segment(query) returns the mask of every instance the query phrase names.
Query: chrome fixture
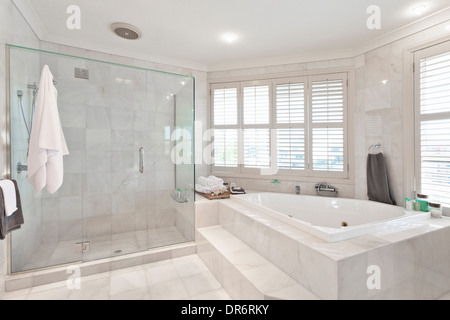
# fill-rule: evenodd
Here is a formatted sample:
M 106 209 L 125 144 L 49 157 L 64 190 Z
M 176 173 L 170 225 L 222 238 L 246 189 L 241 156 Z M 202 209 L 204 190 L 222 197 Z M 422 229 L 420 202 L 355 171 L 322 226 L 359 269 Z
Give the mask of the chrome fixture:
M 379 143 L 377 143 L 373 145 L 368 148 L 368 153 L 370 154 L 375 151 L 379 153 L 383 152 L 383 146 Z
M 141 147 L 139 150 L 139 169 L 140 173 L 144 173 L 144 148 Z
M 337 197 L 338 195 L 338 189 L 333 186 L 332 186 L 325 182 L 323 182 L 316 185 L 315 188 L 319 196 L 328 197 Z
M 300 195 L 301 193 L 301 187 L 300 186 L 296 186 L 296 195 Z
M 17 165 L 17 173 L 19 174 L 23 172 L 27 172 L 28 171 L 28 167 L 27 165 L 23 165 L 20 161 Z

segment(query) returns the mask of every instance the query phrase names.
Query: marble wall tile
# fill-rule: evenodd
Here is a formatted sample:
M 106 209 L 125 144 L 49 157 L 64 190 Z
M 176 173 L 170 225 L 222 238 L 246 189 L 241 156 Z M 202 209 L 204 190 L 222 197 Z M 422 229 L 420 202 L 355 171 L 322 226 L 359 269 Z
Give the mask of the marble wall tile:
M 83 213 L 84 217 L 89 217 L 106 216 L 112 214 L 112 194 L 108 193 L 104 194 L 100 194 L 86 195 L 83 198 L 84 207 L 83 208 Z
M 305 245 L 299 244 L 298 249 L 298 259 L 299 273 L 296 279 L 303 285 L 322 299 L 332 300 L 337 299 L 338 295 L 337 272 L 335 262 L 314 250 L 312 250 Z M 316 268 L 317 264 L 321 266 L 321 268 Z
M 110 119 L 109 116 L 108 109 L 103 107 L 95 107 L 90 106 L 86 107 L 86 128 L 89 129 L 111 129 Z
M 195 227 L 200 228 L 212 226 L 219 224 L 219 208 L 218 210 L 219 203 L 211 201 L 205 202 L 207 201 L 199 201 L 195 203 L 195 222 L 196 220 Z

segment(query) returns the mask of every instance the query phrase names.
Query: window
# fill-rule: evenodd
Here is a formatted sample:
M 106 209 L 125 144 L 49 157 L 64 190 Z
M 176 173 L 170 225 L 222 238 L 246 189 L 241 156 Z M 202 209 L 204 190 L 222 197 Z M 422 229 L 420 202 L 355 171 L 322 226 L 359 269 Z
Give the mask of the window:
M 415 53 L 415 85 L 416 107 L 416 180 L 418 193 L 426 194 L 445 205 L 450 207 L 450 44 L 446 43 L 419 51 Z
M 281 172 L 290 172 L 297 175 L 305 175 L 306 165 L 305 151 L 306 145 L 305 139 L 306 97 L 305 89 L 306 91 L 307 78 L 297 78 L 293 79 L 285 79 L 274 81 L 274 88 L 276 96 L 275 103 L 274 129 L 276 130 L 277 142 L 277 154 L 278 168 Z
M 258 174 L 262 169 L 275 168 L 276 175 L 318 176 L 344 178 L 348 178 L 346 139 L 347 135 L 347 73 L 334 74 L 225 84 L 226 85 L 211 85 L 212 105 L 212 127 L 214 131 L 214 151 L 215 161 L 213 172 L 230 172 L 250 174 Z M 226 159 L 229 153 L 230 160 Z
M 261 169 L 270 167 L 270 112 L 271 108 L 270 84 L 269 82 L 247 82 L 241 84 L 243 93 L 243 139 L 244 145 L 243 152 L 244 158 L 243 165 L 243 169 Z M 248 174 L 255 170 L 247 170 Z
M 212 102 L 214 111 L 213 120 L 214 136 L 215 158 L 215 166 L 219 168 L 222 171 L 227 168 L 238 168 L 238 91 L 237 87 L 231 84 L 227 86 L 217 87 L 213 90 Z
M 346 171 L 346 166 L 344 154 L 345 142 L 345 126 L 346 81 L 341 75 L 329 76 L 325 79 L 321 77 L 314 77 L 312 80 L 311 104 L 312 114 L 311 118 L 312 138 L 312 170 L 319 175 L 324 172 L 328 176 L 339 176 L 342 172 Z

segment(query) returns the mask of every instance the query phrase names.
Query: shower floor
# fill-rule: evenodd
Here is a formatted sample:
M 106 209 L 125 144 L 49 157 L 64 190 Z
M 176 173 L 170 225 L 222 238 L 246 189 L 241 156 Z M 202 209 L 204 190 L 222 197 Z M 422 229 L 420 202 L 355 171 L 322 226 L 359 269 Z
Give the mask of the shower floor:
M 40 246 L 34 253 L 29 261 L 20 271 L 26 271 L 82 261 L 86 262 L 133 253 L 144 251 L 149 249 L 187 242 L 193 239 L 186 239 L 176 226 L 172 226 L 141 231 L 137 231 L 118 234 L 106 237 L 89 238 L 90 246 L 89 251 L 82 254 L 75 251 L 75 244 L 80 241 L 65 241 L 45 243 Z

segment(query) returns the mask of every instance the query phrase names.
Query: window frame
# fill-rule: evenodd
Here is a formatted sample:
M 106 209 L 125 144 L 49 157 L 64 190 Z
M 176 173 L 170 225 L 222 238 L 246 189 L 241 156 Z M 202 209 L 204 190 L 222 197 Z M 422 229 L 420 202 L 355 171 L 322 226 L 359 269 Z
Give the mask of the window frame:
M 246 167 L 244 162 L 244 143 L 245 139 L 244 135 L 246 129 L 269 129 L 269 156 L 272 149 L 272 140 L 270 135 L 272 127 L 273 121 L 271 111 L 273 107 L 273 93 L 272 93 L 270 80 L 256 80 L 254 81 L 249 81 L 241 82 L 240 91 L 240 103 L 241 107 L 239 115 L 241 125 L 239 133 L 239 139 L 241 143 L 239 145 L 238 153 L 241 161 L 239 161 L 240 172 L 244 174 L 257 175 L 261 172 L 261 168 L 254 168 Z M 244 87 L 257 87 L 259 86 L 268 86 L 269 90 L 269 124 L 245 124 L 244 117 Z
M 302 170 L 282 169 L 278 169 L 278 175 L 282 176 L 289 175 L 301 177 L 305 177 L 308 176 L 308 167 L 309 161 L 307 153 L 309 149 L 308 128 L 308 117 L 309 119 L 308 107 L 309 103 L 308 102 L 309 97 L 307 93 L 308 93 L 308 76 L 303 76 L 299 77 L 295 77 L 275 79 L 272 80 L 273 103 L 272 114 L 272 121 L 273 125 L 272 129 L 278 130 L 279 129 L 304 129 L 304 139 L 305 161 L 305 168 Z M 285 124 L 279 124 L 277 120 L 277 85 L 298 83 L 300 82 L 304 84 L 304 120 L 303 124 L 297 124 L 293 123 Z M 278 136 L 276 133 L 276 137 L 275 144 L 277 145 Z M 276 152 L 276 158 L 278 161 L 278 149 Z
M 214 174 L 218 176 L 249 179 L 265 179 L 270 180 L 276 177 L 279 177 L 287 181 L 297 181 L 300 179 L 304 181 L 316 182 L 320 179 L 327 178 L 328 183 L 339 183 L 347 185 L 354 185 L 354 168 L 353 164 L 354 150 L 354 141 L 349 139 L 354 131 L 353 124 L 353 118 L 354 98 L 352 95 L 355 91 L 353 77 L 354 79 L 354 67 L 335 67 L 337 68 L 321 69 L 308 71 L 294 72 L 289 72 L 260 75 L 248 75 L 236 76 L 225 78 L 216 77 L 212 78 L 208 81 L 211 89 L 208 98 L 210 102 L 209 115 L 209 128 L 213 129 L 213 122 L 212 122 L 214 111 L 212 101 L 214 87 L 215 88 L 234 83 L 262 81 L 272 81 L 272 86 L 271 91 L 272 97 L 271 101 L 272 105 L 272 110 L 271 114 L 272 120 L 272 129 L 274 128 L 273 124 L 276 119 L 276 111 L 275 106 L 276 92 L 274 88 L 275 83 L 299 79 L 317 76 L 325 77 L 338 74 L 346 75 L 346 83 L 344 87 L 346 95 L 346 99 L 344 109 L 345 114 L 344 137 L 344 170 L 341 175 L 337 175 L 331 172 L 322 172 L 315 175 L 309 174 L 307 169 L 302 175 L 301 171 L 280 169 L 274 175 L 262 175 L 260 169 L 250 170 L 242 170 L 240 165 L 238 169 L 217 167 L 213 165 L 208 165 L 208 174 Z M 310 131 L 305 131 L 305 144 L 309 143 L 308 135 Z M 240 108 L 242 107 L 242 92 L 241 90 L 238 104 Z M 242 150 L 242 133 L 240 133 L 239 150 Z M 305 112 L 308 113 L 310 108 L 308 100 Z M 309 82 L 305 86 L 305 90 L 309 92 Z M 272 134 L 271 141 L 271 148 L 274 138 Z M 309 94 L 306 94 L 306 99 L 310 99 Z M 244 163 L 241 158 L 239 163 Z M 242 115 L 242 109 L 238 110 Z M 276 153 L 275 151 L 275 159 L 277 159 Z M 309 158 L 308 153 L 305 157 Z
M 310 104 L 308 106 L 309 114 L 308 118 L 309 124 L 309 129 L 308 136 L 310 148 L 308 150 L 309 166 L 309 175 L 314 177 L 333 178 L 340 178 L 347 179 L 349 174 L 348 165 L 348 99 L 348 74 L 344 73 L 335 73 L 333 74 L 310 76 L 308 85 L 309 89 L 308 91 Z M 341 126 L 337 123 L 327 122 L 313 123 L 312 112 L 312 86 L 313 82 L 322 81 L 330 81 L 337 80 L 343 80 L 343 121 Z M 317 128 L 321 129 L 330 128 L 343 128 L 343 145 L 344 150 L 343 172 L 324 171 L 314 170 L 313 163 L 313 130 Z
M 212 135 L 214 136 L 214 129 L 230 130 L 237 129 L 238 159 L 238 165 L 235 167 L 229 167 L 215 166 L 215 161 L 212 167 L 213 172 L 234 173 L 239 172 L 240 154 L 240 145 L 241 141 L 240 136 L 241 117 L 240 95 L 240 82 L 233 82 L 229 83 L 217 84 L 211 85 L 211 93 L 210 97 L 211 105 L 211 119 L 210 117 L 211 124 L 209 128 L 212 130 Z M 214 91 L 222 89 L 237 89 L 237 121 L 236 125 L 215 125 L 214 120 Z
M 439 55 L 446 52 L 450 52 L 450 41 L 444 41 L 444 42 L 413 51 L 412 53 L 413 67 L 413 82 L 414 120 L 414 149 L 414 189 L 415 197 L 418 193 L 422 193 L 421 185 L 422 177 L 422 143 L 421 145 L 422 138 L 421 131 L 423 122 L 446 120 L 450 120 L 450 111 L 427 114 L 421 114 L 421 80 L 420 63 L 422 59 Z M 446 204 L 445 207 L 449 208 L 450 205 Z

